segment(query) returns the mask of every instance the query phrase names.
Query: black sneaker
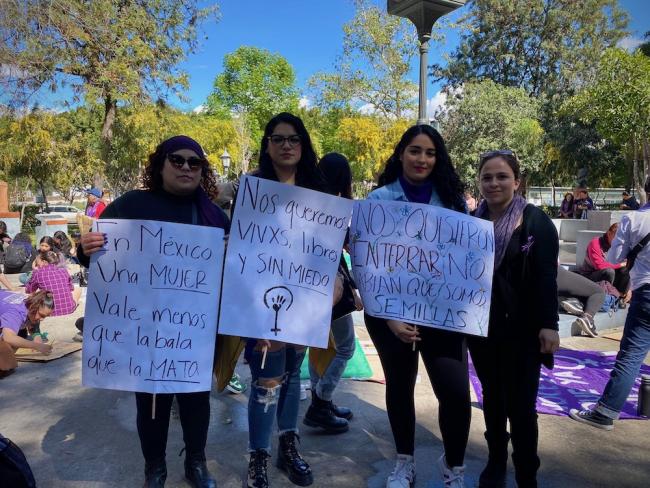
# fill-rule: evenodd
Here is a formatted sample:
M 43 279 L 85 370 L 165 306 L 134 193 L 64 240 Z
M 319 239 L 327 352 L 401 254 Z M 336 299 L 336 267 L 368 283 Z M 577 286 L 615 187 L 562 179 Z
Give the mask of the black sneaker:
M 567 313 L 580 316 L 584 312 L 582 303 L 578 299 L 574 298 L 569 298 L 564 300 L 560 304 L 561 306 Z
M 589 315 L 583 314 L 582 316 L 577 318 L 575 322 L 583 332 L 589 336 L 594 338 L 598 336 L 597 329 L 593 320 Z
M 613 420 L 610 418 L 605 416 L 594 410 L 583 410 L 571 409 L 569 413 L 570 417 L 579 422 L 584 423 L 603 430 L 613 430 Z

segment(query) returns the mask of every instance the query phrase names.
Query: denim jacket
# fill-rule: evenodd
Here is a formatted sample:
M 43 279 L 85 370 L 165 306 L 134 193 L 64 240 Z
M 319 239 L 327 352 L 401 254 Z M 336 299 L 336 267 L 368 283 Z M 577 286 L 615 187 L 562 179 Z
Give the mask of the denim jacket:
M 408 201 L 408 200 L 398 178 L 395 181 L 372 191 L 367 197 L 368 200 L 383 200 L 404 201 Z M 444 207 L 434 187 L 432 193 L 429 203 L 430 204 L 435 206 Z

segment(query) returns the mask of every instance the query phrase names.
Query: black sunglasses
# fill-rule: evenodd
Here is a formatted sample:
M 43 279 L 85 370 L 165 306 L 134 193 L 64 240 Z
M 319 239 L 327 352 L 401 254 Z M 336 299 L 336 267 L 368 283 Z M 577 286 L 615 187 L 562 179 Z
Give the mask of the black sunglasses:
M 290 145 L 288 146 L 293 147 L 301 143 L 301 136 L 297 135 L 284 136 L 278 135 L 272 135 L 267 138 L 275 145 L 278 146 L 282 146 L 285 141 Z
M 167 158 L 174 167 L 178 169 L 182 169 L 186 162 L 190 170 L 195 171 L 202 167 L 205 164 L 206 160 L 201 158 L 195 157 L 193 156 L 186 158 L 178 154 L 168 154 Z
M 510 150 L 492 150 L 494 151 L 490 151 L 480 154 L 480 160 L 484 160 L 499 156 L 512 156 L 516 158 L 517 158 L 516 154 L 514 151 Z

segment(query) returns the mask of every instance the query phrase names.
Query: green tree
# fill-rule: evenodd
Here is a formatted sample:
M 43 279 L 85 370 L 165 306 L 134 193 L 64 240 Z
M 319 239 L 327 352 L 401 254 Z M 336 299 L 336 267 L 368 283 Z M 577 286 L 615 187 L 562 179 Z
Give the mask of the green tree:
M 539 169 L 544 159 L 544 132 L 539 121 L 540 103 L 537 99 L 531 98 L 522 88 L 506 87 L 487 80 L 487 81 L 466 83 L 461 91 L 450 93 L 445 110 L 438 119 L 441 124 L 441 129 L 453 161 L 462 178 L 471 185 L 476 182 L 478 157 L 481 153 L 496 149 L 510 149 L 515 151 L 521 161 L 524 172 L 531 174 Z
M 563 104 L 563 112 L 579 117 L 584 123 L 592 124 L 604 138 L 627 148 L 628 158 L 632 158 L 635 186 L 640 189 L 646 176 L 650 173 L 650 59 L 639 50 L 634 53 L 629 53 L 622 49 L 612 48 L 603 53 L 594 82 Z M 638 162 L 642 159 L 644 167 L 638 168 Z
M 254 140 L 258 140 L 262 133 L 264 127 L 271 117 L 280 112 L 297 110 L 299 98 L 295 85 L 295 75 L 292 65 L 282 56 L 257 47 L 242 46 L 224 57 L 223 72 L 216 77 L 213 92 L 207 99 L 208 112 L 228 119 L 231 114 L 243 115 L 250 123 L 250 129 Z
M 389 15 L 383 9 L 373 5 L 366 0 L 354 0 L 357 7 L 355 17 L 343 27 L 344 34 L 343 51 L 336 64 L 333 72 L 323 72 L 315 74 L 309 81 L 309 86 L 315 97 L 316 105 L 326 110 L 334 109 L 355 109 L 367 104 L 384 117 L 404 118 L 417 107 L 417 85 L 409 79 L 413 59 L 417 52 L 418 41 L 414 26 L 404 19 Z M 439 38 L 438 34 L 434 34 L 434 40 Z
M 201 8 L 198 0 L 179 2 L 172 0 L 50 0 L 5 0 L 0 11 L 0 65 L 7 68 L 0 72 L 4 85 L 14 87 L 16 99 L 20 99 L 44 86 L 54 91 L 64 86 L 72 88 L 76 100 L 83 98 L 90 103 L 99 103 L 104 107 L 101 135 L 103 143 L 103 159 L 108 162 L 118 104 L 146 101 L 153 97 L 160 98 L 170 91 L 181 93 L 188 85 L 188 75 L 178 68 L 178 64 L 197 47 L 197 30 L 201 22 L 218 11 L 216 6 Z
M 551 97 L 559 95 L 564 96 L 577 87 L 593 79 L 600 55 L 606 48 L 615 46 L 626 34 L 628 17 L 620 8 L 617 0 L 529 0 L 524 2 L 517 0 L 473 0 L 467 14 L 460 22 L 468 25 L 460 44 L 446 68 L 434 66 L 434 75 L 448 79 L 455 84 L 475 79 L 490 79 L 502 85 L 522 87 L 535 97 L 545 93 Z

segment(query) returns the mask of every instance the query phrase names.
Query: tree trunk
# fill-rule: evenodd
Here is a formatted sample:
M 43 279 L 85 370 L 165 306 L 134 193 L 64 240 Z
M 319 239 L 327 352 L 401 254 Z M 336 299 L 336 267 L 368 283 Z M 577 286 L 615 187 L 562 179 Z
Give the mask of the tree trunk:
M 107 166 L 109 163 L 110 153 L 113 135 L 113 126 L 116 118 L 117 104 L 109 94 L 104 100 L 105 106 L 105 111 L 101 134 L 102 149 L 101 153 L 103 162 Z M 94 176 L 94 186 L 102 189 L 103 183 L 103 179 L 101 173 L 96 172 Z
M 650 142 L 646 136 L 642 140 L 643 151 L 644 173 L 641 184 L 645 187 L 645 181 L 650 175 Z M 644 189 L 640 194 L 641 200 L 644 205 L 646 202 L 646 194 Z
M 44 183 L 43 181 L 37 181 L 38 187 L 40 188 L 43 198 L 45 206 L 45 213 L 49 213 L 49 206 L 45 190 Z
M 636 142 L 636 138 L 634 136 L 632 140 L 633 150 L 633 162 L 632 160 L 633 168 L 633 174 L 634 186 L 641 202 L 645 202 L 645 193 L 643 190 L 643 186 L 641 182 L 641 177 L 639 173 L 639 161 L 638 146 Z

